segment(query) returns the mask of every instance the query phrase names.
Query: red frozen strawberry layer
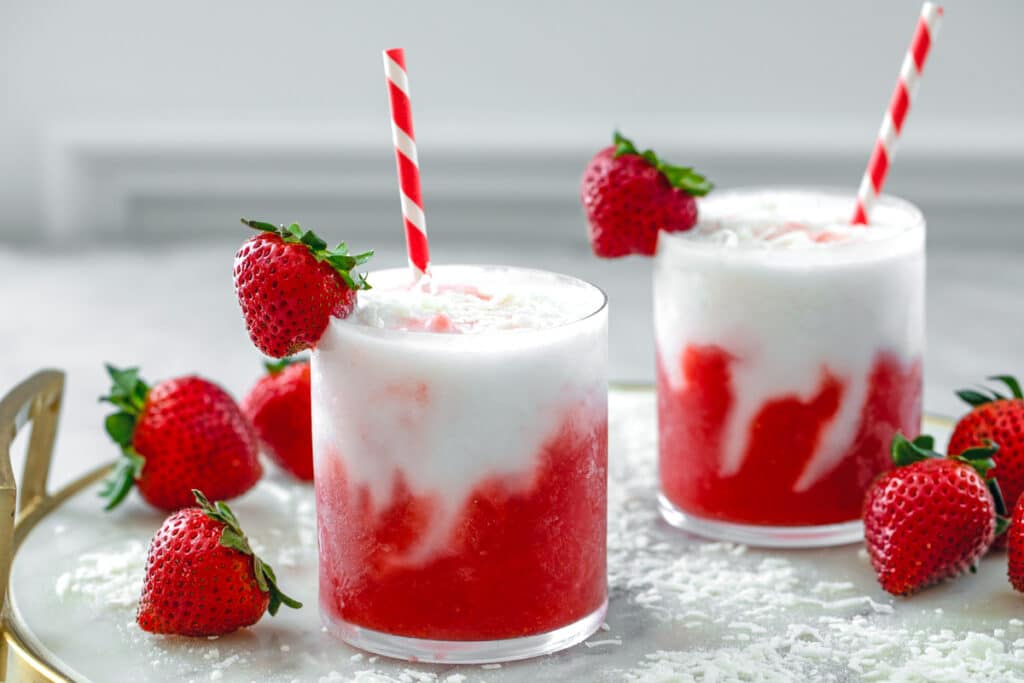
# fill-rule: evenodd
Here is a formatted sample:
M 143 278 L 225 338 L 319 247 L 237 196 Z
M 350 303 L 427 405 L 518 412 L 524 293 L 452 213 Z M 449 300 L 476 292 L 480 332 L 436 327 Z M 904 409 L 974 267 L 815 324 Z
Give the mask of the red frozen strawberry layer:
M 744 389 L 733 385 L 731 367 L 735 358 L 720 346 L 690 346 L 685 349 L 680 359 L 684 385 L 682 391 L 671 387 L 659 354 L 658 395 L 661 488 L 667 498 L 684 511 L 708 519 L 756 525 L 807 526 L 843 522 L 859 518 L 865 490 L 876 475 L 892 467 L 887 446 L 897 429 L 912 438 L 920 431 L 922 385 L 920 360 L 904 365 L 891 352 L 878 352 L 868 378 L 868 395 L 863 406 L 856 435 L 837 466 L 804 490 L 794 491 L 795 484 L 814 455 L 825 430 L 837 414 L 845 392 L 844 381 L 823 365 L 816 391 L 808 401 L 794 395 L 779 395 L 764 402 L 750 423 L 741 468 L 734 476 L 722 476 L 721 467 L 726 426 L 733 407 L 735 393 Z
M 319 460 L 316 482 L 319 521 L 321 609 L 332 618 L 390 634 L 439 640 L 485 640 L 510 638 L 547 632 L 572 623 L 597 610 L 606 598 L 606 527 L 607 415 L 602 411 L 572 410 L 555 435 L 540 449 L 531 482 L 499 477 L 482 481 L 468 497 L 441 552 L 417 558 L 417 544 L 436 520 L 437 498 L 413 495 L 400 472 L 395 478 L 391 498 L 385 507 L 375 508 L 366 486 L 349 486 L 341 459 L 334 453 Z

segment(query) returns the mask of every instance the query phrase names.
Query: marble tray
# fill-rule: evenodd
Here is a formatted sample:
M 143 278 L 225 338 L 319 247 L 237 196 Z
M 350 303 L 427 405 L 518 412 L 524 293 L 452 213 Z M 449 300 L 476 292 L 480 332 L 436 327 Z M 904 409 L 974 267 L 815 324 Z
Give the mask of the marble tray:
M 200 640 L 146 635 L 133 622 L 148 540 L 163 518 L 134 499 L 114 513 L 104 513 L 93 486 L 73 496 L 35 525 L 17 552 L 11 575 L 10 623 L 27 645 L 70 680 L 112 683 L 127 681 L 393 682 L 690 681 L 1024 680 L 1024 600 L 1012 591 L 1005 577 L 1005 555 L 996 552 L 982 562 L 979 571 L 907 599 L 893 599 L 879 589 L 860 546 L 800 551 L 767 551 L 697 539 L 665 525 L 656 512 L 654 397 L 649 390 L 613 390 L 610 396 L 609 580 L 611 601 L 605 627 L 585 643 L 560 654 L 499 666 L 428 666 L 371 657 L 330 638 L 321 628 L 316 607 L 316 538 L 312 488 L 272 476 L 232 505 L 260 553 L 276 567 L 282 586 L 307 605 L 300 611 L 286 610 L 232 636 Z M 949 429 L 931 419 L 927 428 L 942 441 Z

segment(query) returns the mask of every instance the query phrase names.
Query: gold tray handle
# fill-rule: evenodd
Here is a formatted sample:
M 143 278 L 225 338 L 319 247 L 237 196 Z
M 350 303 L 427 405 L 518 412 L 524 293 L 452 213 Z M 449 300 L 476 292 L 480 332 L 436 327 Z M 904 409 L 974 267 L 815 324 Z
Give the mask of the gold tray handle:
M 41 370 L 18 385 L 0 400 L 0 590 L 0 609 L 5 607 L 14 547 L 14 527 L 16 514 L 23 514 L 47 500 L 47 481 L 51 463 L 64 385 L 64 373 L 57 370 Z M 31 430 L 21 482 L 20 502 L 11 460 L 10 448 L 19 431 L 31 422 Z M 0 637 L 0 682 L 7 679 L 7 640 Z

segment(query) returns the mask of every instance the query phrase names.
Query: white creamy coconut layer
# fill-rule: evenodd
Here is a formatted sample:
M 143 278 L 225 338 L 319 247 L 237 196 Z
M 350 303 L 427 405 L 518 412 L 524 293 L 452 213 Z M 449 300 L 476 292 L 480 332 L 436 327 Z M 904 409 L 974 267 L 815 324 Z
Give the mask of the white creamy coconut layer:
M 399 474 L 413 494 L 432 497 L 443 506 L 428 538 L 422 540 L 420 551 L 425 555 L 444 542 L 454 517 L 472 490 L 487 478 L 500 477 L 529 484 L 543 444 L 554 436 L 572 411 L 582 405 L 598 420 L 606 414 L 607 317 L 603 292 L 576 279 L 538 271 L 484 266 L 445 266 L 433 268 L 431 290 L 411 285 L 407 269 L 380 271 L 368 276 L 374 289 L 360 293 L 357 310 L 348 319 L 332 321 L 312 355 L 312 410 L 316 467 L 321 468 L 325 458 L 341 458 L 351 486 L 367 486 L 377 508 L 388 505 Z M 424 323 L 442 315 L 451 322 L 443 333 L 423 331 Z
M 741 468 L 752 418 L 767 400 L 791 394 L 808 401 L 819 389 L 825 367 L 846 385 L 839 411 L 825 431 L 816 453 L 794 489 L 806 490 L 835 467 L 854 439 L 867 393 L 868 375 L 879 352 L 889 351 L 906 364 L 920 358 L 923 348 L 924 263 L 925 220 L 915 207 L 899 199 L 881 196 L 873 209 L 871 226 L 848 226 L 855 200 L 852 196 L 830 192 L 765 189 L 714 193 L 699 202 L 699 224 L 689 232 L 660 234 L 654 277 L 655 331 L 660 363 L 674 389 L 684 386 L 680 358 L 687 345 L 717 345 L 735 357 L 732 372 L 734 403 L 725 435 L 721 474 L 729 477 Z

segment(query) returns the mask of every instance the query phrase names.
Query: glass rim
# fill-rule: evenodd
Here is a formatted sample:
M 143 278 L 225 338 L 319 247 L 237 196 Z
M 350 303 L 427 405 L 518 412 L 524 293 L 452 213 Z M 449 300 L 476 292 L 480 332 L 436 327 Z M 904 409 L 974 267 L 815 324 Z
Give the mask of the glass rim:
M 342 327 L 346 330 L 357 330 L 370 336 L 393 338 L 418 339 L 468 340 L 476 338 L 504 338 L 541 336 L 583 324 L 607 310 L 609 302 L 607 294 L 601 287 L 587 280 L 573 275 L 536 268 L 498 264 L 458 263 L 447 263 L 431 266 L 431 271 L 453 269 L 465 269 L 499 271 L 511 271 L 528 274 L 533 274 L 551 278 L 556 282 L 560 280 L 589 289 L 600 297 L 596 305 L 584 314 L 550 326 L 505 330 L 498 329 L 464 334 L 457 334 L 411 329 L 397 329 L 367 325 L 353 321 L 351 316 L 344 318 L 331 318 L 329 325 Z M 410 273 L 409 266 L 376 269 L 367 272 L 367 278 L 373 287 L 373 273 Z
M 845 187 L 834 185 L 777 185 L 770 184 L 766 185 L 744 185 L 715 191 L 707 197 L 698 199 L 698 204 L 703 201 L 714 201 L 733 195 L 747 195 L 766 192 L 817 194 L 835 198 L 848 199 L 852 209 L 857 199 L 857 190 L 851 191 L 849 187 Z M 912 224 L 908 226 L 909 229 L 926 228 L 926 221 L 923 211 L 911 201 L 899 196 L 883 192 L 875 196 L 874 205 L 887 205 L 904 211 L 913 218 Z
M 759 243 L 732 245 L 687 238 L 686 232 L 676 233 L 660 232 L 656 259 L 663 259 L 670 252 L 709 256 L 730 260 L 762 260 L 766 263 L 796 263 L 856 259 L 877 253 L 879 245 L 894 245 L 895 251 L 878 254 L 879 259 L 899 254 L 924 249 L 927 233 L 927 222 L 921 209 L 910 201 L 897 196 L 883 193 L 876 197 L 875 206 L 881 206 L 906 214 L 906 223 L 901 223 L 889 234 L 877 239 L 848 241 L 829 245 L 790 249 L 771 248 Z M 763 193 L 804 194 L 834 199 L 849 200 L 851 213 L 856 203 L 856 192 L 836 186 L 818 185 L 749 185 L 717 191 L 709 197 L 698 199 L 698 224 L 701 201 L 722 202 L 734 197 L 740 199 Z

